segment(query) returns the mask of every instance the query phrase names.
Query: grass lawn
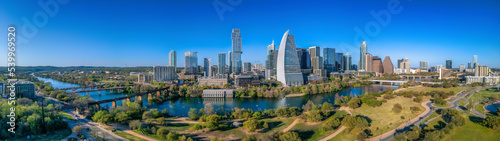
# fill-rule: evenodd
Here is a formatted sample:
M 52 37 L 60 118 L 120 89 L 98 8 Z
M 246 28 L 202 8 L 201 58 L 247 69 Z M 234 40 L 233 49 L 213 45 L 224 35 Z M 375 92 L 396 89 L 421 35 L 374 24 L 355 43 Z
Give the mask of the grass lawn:
M 411 87 L 406 89 L 403 91 L 408 91 L 425 92 L 438 91 L 442 91 L 446 92 L 453 91 L 456 93 L 461 92 L 459 91 L 470 89 L 470 87 L 460 87 L 444 88 L 439 88 L 423 87 Z
M 396 128 L 402 124 L 417 116 L 426 109 L 419 104 L 421 103 L 416 103 L 412 102 L 413 99 L 401 97 L 397 97 L 386 102 L 388 103 L 384 103 L 379 107 L 374 108 L 366 105 L 363 105 L 359 108 L 353 110 L 350 112 L 354 115 L 362 115 L 368 117 L 371 121 L 371 125 L 369 128 L 374 136 L 377 136 L 391 130 Z M 403 108 L 400 113 L 396 113 L 392 112 L 392 109 L 396 103 L 401 104 Z M 413 106 L 418 106 L 421 110 L 418 112 L 412 113 L 409 108 Z M 403 115 L 404 119 L 401 118 Z
M 65 117 L 71 120 L 73 120 L 75 119 L 68 114 L 62 111 L 58 112 Z
M 467 100 L 463 99 L 457 102 L 460 106 L 464 106 L 465 108 L 466 104 L 465 106 L 466 102 L 466 101 Z
M 440 129 L 444 128 L 446 124 L 445 120 L 441 117 L 440 117 L 438 118 L 437 118 L 430 122 L 429 123 L 427 126 L 429 127 L 433 127 L 435 129 Z
M 434 112 L 434 113 L 430 115 L 432 116 L 430 116 L 423 122 L 422 123 L 422 124 L 428 121 L 428 120 L 433 118 L 439 115 L 438 113 Z
M 114 133 L 117 135 L 122 137 L 131 141 L 147 141 L 141 138 L 137 137 L 136 137 L 120 130 L 116 130 Z
M 449 107 L 452 106 L 448 103 L 443 104 L 445 105 L 437 104 L 435 102 L 434 106 L 439 107 Z
M 452 130 L 451 133 L 444 138 L 443 141 L 488 141 L 499 140 L 500 138 L 500 130 L 495 130 L 488 128 L 485 127 L 470 120 L 471 118 L 467 117 L 466 119 L 466 123 L 463 127 L 459 127 L 455 129 Z
M 339 134 L 335 137 L 329 140 L 330 141 L 352 141 L 356 140 L 357 136 L 361 131 L 358 129 L 345 129 L 344 131 Z
M 63 129 L 48 133 L 47 134 L 46 136 L 40 135 L 34 135 L 29 139 L 24 138 L 12 139 L 7 139 L 7 141 L 24 140 L 31 140 L 44 141 L 48 141 L 61 140 L 72 134 L 72 130 L 68 128 L 69 129 Z
M 320 123 L 313 125 L 307 125 L 304 123 L 297 123 L 290 131 L 297 132 L 302 139 L 304 141 L 313 141 L 325 136 L 328 135 L 334 131 L 332 131 L 321 133 L 319 131 L 319 129 L 322 125 L 322 123 Z
M 158 129 L 162 127 L 166 127 L 169 131 L 179 132 L 180 131 L 185 131 L 190 130 L 188 129 L 194 125 L 194 124 L 178 123 L 172 123 L 174 124 L 169 124 L 166 126 L 158 126 L 157 130 Z
M 485 111 L 483 107 L 484 107 L 484 104 L 480 103 L 476 105 L 475 108 L 477 111 L 483 113 Z
M 479 101 L 485 100 L 487 99 L 491 99 L 496 95 L 500 96 L 500 92 L 494 92 L 494 91 L 490 89 L 485 89 L 487 90 L 482 90 L 478 92 L 475 93 L 471 96 L 470 97 L 468 101 L 472 103 Z

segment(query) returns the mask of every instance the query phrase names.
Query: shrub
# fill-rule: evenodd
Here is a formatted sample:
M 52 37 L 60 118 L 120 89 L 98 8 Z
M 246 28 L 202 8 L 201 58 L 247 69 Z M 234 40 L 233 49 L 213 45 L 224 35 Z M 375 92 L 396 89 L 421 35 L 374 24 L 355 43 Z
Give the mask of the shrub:
M 392 109 L 393 112 L 396 113 L 400 113 L 402 109 L 402 106 L 398 103 L 396 103 Z
M 259 128 L 259 122 L 255 119 L 251 119 L 249 120 L 248 120 L 243 123 L 243 127 L 247 129 L 249 132 L 253 132 L 257 129 Z
M 170 133 L 168 129 L 164 127 L 161 128 L 157 130 L 157 134 L 156 135 L 162 139 L 166 138 L 166 136 Z
M 73 127 L 72 131 L 75 133 L 80 134 L 82 129 L 84 128 L 80 126 L 76 126 L 74 127 Z

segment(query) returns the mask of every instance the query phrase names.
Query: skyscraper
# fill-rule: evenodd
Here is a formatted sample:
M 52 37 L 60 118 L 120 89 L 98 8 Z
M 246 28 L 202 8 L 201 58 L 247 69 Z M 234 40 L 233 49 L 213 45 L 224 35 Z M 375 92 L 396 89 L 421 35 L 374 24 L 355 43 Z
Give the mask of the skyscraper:
M 228 63 L 229 65 L 228 70 L 229 72 L 227 73 L 232 74 L 233 73 L 232 68 L 232 51 L 228 51 L 228 59 L 229 57 Z
M 267 54 L 265 75 L 266 80 L 271 80 L 271 78 L 275 78 L 276 72 L 277 62 L 278 50 L 275 50 L 275 45 L 273 40 L 272 44 L 267 47 L 268 51 Z
M 195 74 L 199 73 L 198 70 L 198 61 L 197 52 L 191 52 L 189 51 L 185 53 L 185 74 Z
M 468 67 L 466 68 L 471 69 L 472 67 L 472 63 L 470 62 L 468 62 Z
M 218 63 L 217 67 L 218 71 L 218 74 L 225 74 L 226 72 L 226 53 L 222 52 L 221 51 L 218 55 Z
M 366 53 L 364 56 L 364 59 L 366 61 L 362 63 L 366 66 L 362 66 L 366 69 L 363 70 L 368 71 L 373 71 L 372 68 L 373 61 L 373 57 L 370 53 Z
M 448 59 L 446 61 L 446 69 L 452 69 L 452 60 Z
M 323 59 L 320 55 L 320 47 L 316 46 L 311 46 L 313 47 L 310 47 L 308 51 L 310 55 L 311 63 L 311 69 L 322 69 L 323 67 Z M 281 48 L 281 45 L 280 46 Z
M 465 68 L 466 69 L 464 64 L 461 64 L 459 67 L 459 72 L 465 72 Z
M 398 59 L 397 66 L 397 68 L 401 68 L 400 63 L 401 65 L 401 61 L 402 63 L 404 59 Z
M 473 64 L 472 64 L 474 67 L 475 69 L 476 63 L 478 65 L 477 59 L 477 55 L 473 55 Z
M 211 74 L 211 59 L 209 58 L 204 58 L 204 76 L 209 77 L 213 76 Z
M 420 61 L 420 69 L 423 70 L 428 70 L 428 62 L 426 61 Z
M 360 63 L 358 67 L 358 70 L 366 70 L 366 64 L 365 55 L 367 52 L 367 46 L 366 41 L 362 41 L 360 47 L 360 61 L 359 61 Z
M 301 68 L 302 69 L 309 69 L 310 67 L 310 60 L 309 51 L 308 53 L 307 49 L 301 48 L 297 48 L 297 52 Z
M 343 70 L 346 71 L 350 70 L 352 66 L 352 60 L 351 56 L 348 52 L 343 56 L 344 66 Z
M 403 69 L 404 71 L 404 73 L 410 73 L 410 63 L 408 58 L 404 58 L 406 59 L 403 59 L 399 66 L 401 67 L 398 69 Z
M 394 73 L 394 66 L 389 56 L 385 56 L 383 63 L 383 73 L 392 74 Z
M 372 66 L 372 71 L 380 73 L 383 73 L 383 66 L 381 58 L 377 57 L 379 56 L 374 56 L 372 62 L 373 63 Z
M 174 66 L 172 67 L 176 68 L 176 60 L 177 62 L 176 57 L 176 52 L 173 50 L 172 49 L 169 53 L 169 66 Z
M 232 68 L 233 73 L 238 74 L 240 74 L 242 71 L 242 65 L 241 56 L 242 52 L 241 41 L 241 36 L 240 29 L 233 29 L 231 38 L 232 40 L 232 58 L 231 62 Z
M 177 79 L 177 75 L 175 71 L 175 67 L 171 66 L 153 66 L 153 77 L 154 81 L 158 82 L 167 81 L 171 81 L 175 79 Z
M 289 34 L 289 30 L 287 30 L 284 35 L 280 44 L 280 45 L 278 53 L 277 70 L 277 80 L 281 82 L 284 86 L 298 86 L 303 85 L 303 77 L 300 69 L 300 65 L 296 50 L 295 40 L 293 35 Z
M 323 50 L 323 54 L 324 62 L 323 60 L 324 66 L 324 67 L 327 71 L 328 72 L 333 72 L 337 70 L 336 68 L 337 68 L 335 64 L 336 64 L 336 58 L 335 49 L 333 48 L 324 48 Z M 342 57 L 341 55 L 340 57 Z
M 335 59 L 335 69 L 336 71 L 340 71 L 344 70 L 343 68 L 344 66 L 343 53 L 339 53 L 341 52 L 337 53 L 336 52 Z
M 245 62 L 243 68 L 243 72 L 248 72 L 252 71 L 251 66 L 252 68 L 252 64 L 249 62 Z

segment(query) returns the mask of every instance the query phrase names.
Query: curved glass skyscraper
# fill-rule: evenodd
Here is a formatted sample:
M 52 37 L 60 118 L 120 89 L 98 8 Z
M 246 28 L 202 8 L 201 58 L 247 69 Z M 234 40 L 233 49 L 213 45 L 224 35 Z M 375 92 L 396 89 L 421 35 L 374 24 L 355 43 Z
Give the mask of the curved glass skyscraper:
M 289 30 L 287 30 L 284 35 L 280 44 L 278 53 L 277 62 L 277 80 L 281 82 L 284 86 L 288 87 L 289 86 L 298 86 L 303 85 L 303 77 L 301 72 L 299 59 L 297 54 L 296 47 L 293 35 L 289 34 Z
M 360 61 L 358 67 L 359 69 L 358 70 L 368 71 L 366 70 L 369 68 L 366 68 L 366 64 L 365 62 L 366 60 L 365 55 L 367 52 L 367 46 L 366 41 L 362 41 L 361 45 L 360 46 Z

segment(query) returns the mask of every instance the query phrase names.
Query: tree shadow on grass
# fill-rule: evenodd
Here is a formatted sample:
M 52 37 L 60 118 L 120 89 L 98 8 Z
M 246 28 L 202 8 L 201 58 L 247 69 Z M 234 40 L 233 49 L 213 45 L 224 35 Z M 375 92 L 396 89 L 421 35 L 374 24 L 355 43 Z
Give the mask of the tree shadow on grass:
M 266 128 L 260 131 L 260 133 L 266 133 L 271 130 L 275 128 L 277 128 L 283 126 L 282 121 L 271 121 L 273 122 L 268 122 L 269 128 Z
M 482 120 L 484 119 L 479 117 L 473 116 L 469 116 L 469 120 L 473 122 L 474 123 L 481 125 L 482 125 Z
M 303 131 L 299 130 L 293 130 L 293 132 L 297 132 L 299 135 L 299 137 L 303 140 L 307 140 L 311 138 L 314 133 L 314 131 L 308 130 L 301 130 Z
M 167 127 L 180 127 L 189 126 L 189 124 L 185 123 L 169 123 L 168 122 Z

